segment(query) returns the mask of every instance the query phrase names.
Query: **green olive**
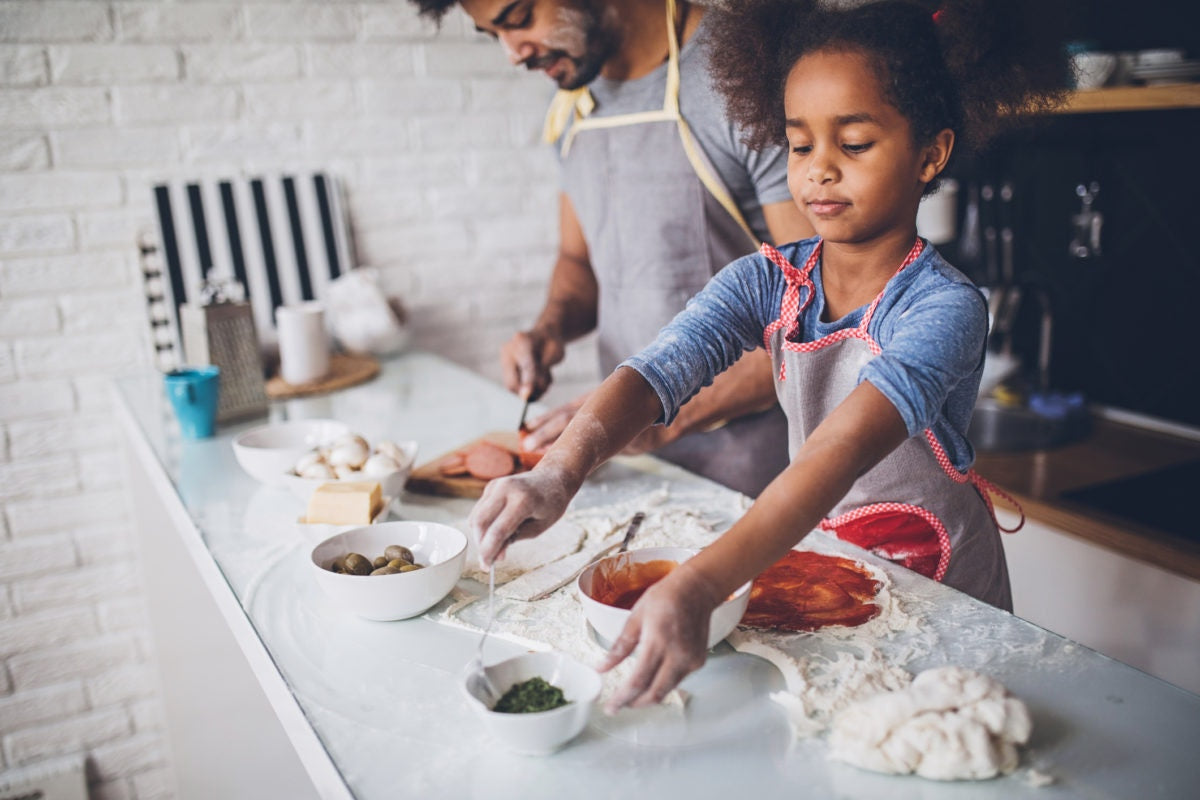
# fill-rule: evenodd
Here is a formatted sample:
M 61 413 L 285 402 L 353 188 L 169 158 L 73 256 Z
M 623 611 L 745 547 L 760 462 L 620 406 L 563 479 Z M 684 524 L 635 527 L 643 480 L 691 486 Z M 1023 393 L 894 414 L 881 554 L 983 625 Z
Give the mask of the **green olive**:
M 399 572 L 407 572 L 422 569 L 422 566 L 418 564 L 406 564 L 398 569 Z
M 412 551 L 408 548 L 400 545 L 390 545 L 385 548 L 384 555 L 389 562 L 398 559 L 411 563 L 415 561 Z
M 390 566 L 384 566 L 374 570 L 370 574 L 371 576 L 382 575 L 399 574 L 401 570 L 399 570 Z
M 335 558 L 328 568 L 332 572 L 340 574 L 345 572 L 344 560 L 344 556 L 340 556 Z
M 396 558 L 389 561 L 387 565 L 399 569 L 406 565 L 413 563 L 404 559 Z
M 367 558 L 357 553 L 348 553 L 344 559 L 344 568 L 347 573 L 357 575 L 368 575 L 372 569 L 372 564 Z
M 383 556 L 380 556 L 373 559 L 372 564 L 374 568 L 378 569 L 388 565 L 389 559 Z

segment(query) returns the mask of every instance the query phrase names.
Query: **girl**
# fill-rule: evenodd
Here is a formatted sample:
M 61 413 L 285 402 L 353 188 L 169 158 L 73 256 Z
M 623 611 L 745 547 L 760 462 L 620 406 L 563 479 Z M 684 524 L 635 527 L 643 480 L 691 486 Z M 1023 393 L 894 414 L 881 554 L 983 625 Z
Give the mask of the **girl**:
M 1002 608 L 1011 608 L 1007 571 L 985 484 L 969 470 L 974 454 L 965 436 L 982 370 L 988 317 L 981 293 L 915 233 L 919 199 L 934 188 L 960 140 L 978 144 L 1016 109 L 1046 106 L 1061 96 L 1060 50 L 1017 24 L 1038 17 L 1002 0 L 958 0 L 935 15 L 911 2 L 884 2 L 833 11 L 812 0 L 753 0 L 724 15 L 716 30 L 714 73 L 734 120 L 748 126 L 753 145 L 782 140 L 789 146 L 788 181 L 793 200 L 815 228 L 818 236 L 740 259 L 722 270 L 643 352 L 623 363 L 602 385 L 533 472 L 491 483 L 470 516 L 484 563 L 490 565 L 513 539 L 536 535 L 557 519 L 589 473 L 652 422 L 669 423 L 683 402 L 746 351 L 763 345 L 772 356 L 777 393 L 788 418 L 792 462 L 727 533 L 645 592 L 600 669 L 610 669 L 639 647 L 638 665 L 608 703 L 608 711 L 659 702 L 685 675 L 703 665 L 709 615 L 722 599 L 780 558 L 816 525 Z

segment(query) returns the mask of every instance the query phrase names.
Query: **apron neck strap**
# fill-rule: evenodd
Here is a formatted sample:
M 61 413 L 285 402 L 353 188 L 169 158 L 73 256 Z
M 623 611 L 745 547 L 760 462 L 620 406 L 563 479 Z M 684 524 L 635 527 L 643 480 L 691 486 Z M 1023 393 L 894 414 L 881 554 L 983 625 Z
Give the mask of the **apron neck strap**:
M 924 250 L 924 241 L 918 236 L 903 261 L 891 277 L 888 282 L 917 259 Z M 860 330 L 865 332 L 877 307 L 883 298 L 887 284 L 874 299 L 864 314 L 859 326 Z
M 679 44 L 676 26 L 676 0 L 666 0 L 666 19 L 668 42 L 668 59 L 666 88 L 664 98 L 664 111 L 678 113 L 679 109 L 679 91 L 680 81 L 679 58 Z

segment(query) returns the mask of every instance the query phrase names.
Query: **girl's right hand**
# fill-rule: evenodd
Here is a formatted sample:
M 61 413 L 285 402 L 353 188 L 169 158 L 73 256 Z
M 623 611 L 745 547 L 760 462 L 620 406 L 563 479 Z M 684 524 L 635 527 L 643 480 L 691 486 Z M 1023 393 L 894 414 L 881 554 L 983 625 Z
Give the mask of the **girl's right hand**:
M 512 542 L 536 536 L 548 528 L 563 515 L 577 487 L 569 487 L 567 473 L 544 460 L 532 471 L 489 481 L 468 518 L 468 525 L 476 537 L 481 564 L 485 568 L 490 567 Z

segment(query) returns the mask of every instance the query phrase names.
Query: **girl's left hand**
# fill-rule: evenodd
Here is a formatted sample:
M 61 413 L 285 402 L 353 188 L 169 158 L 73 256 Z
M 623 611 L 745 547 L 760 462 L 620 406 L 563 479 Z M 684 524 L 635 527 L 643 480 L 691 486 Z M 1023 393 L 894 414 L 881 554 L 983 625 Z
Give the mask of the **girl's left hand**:
M 721 601 L 714 600 L 712 588 L 702 575 L 685 562 L 649 589 L 633 607 L 632 614 L 598 670 L 605 672 L 619 664 L 637 648 L 639 652 L 635 670 L 607 703 L 605 709 L 610 715 L 627 705 L 634 708 L 657 704 L 689 674 L 703 666 L 706 657 L 710 615 Z

